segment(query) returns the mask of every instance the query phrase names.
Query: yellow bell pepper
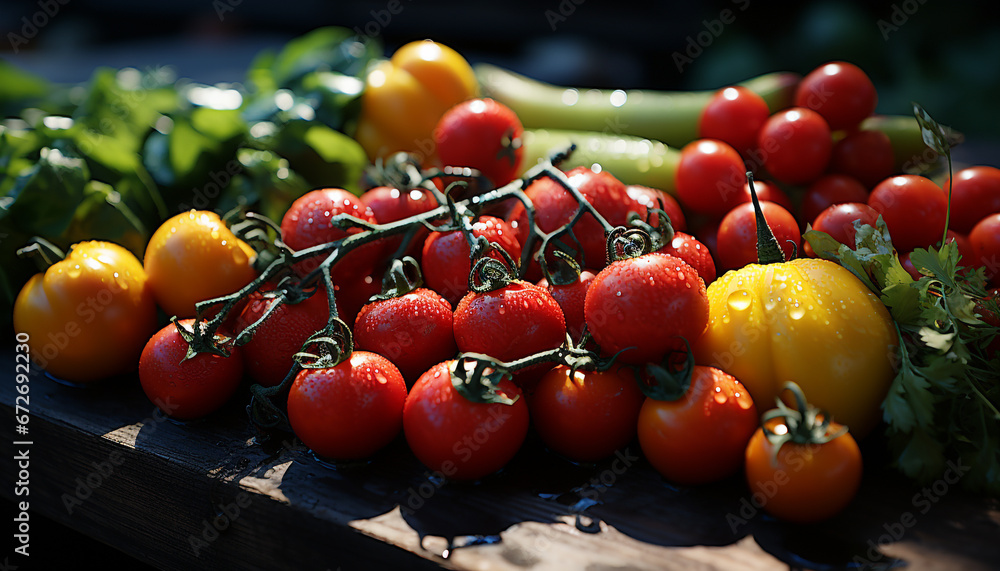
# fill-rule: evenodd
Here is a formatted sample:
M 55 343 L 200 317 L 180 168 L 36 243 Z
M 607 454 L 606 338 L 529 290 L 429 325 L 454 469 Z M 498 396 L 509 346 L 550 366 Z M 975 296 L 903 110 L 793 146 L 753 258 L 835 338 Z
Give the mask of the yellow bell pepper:
M 369 71 L 361 100 L 362 110 L 355 136 L 372 160 L 401 151 L 414 153 L 427 165 L 435 159 L 433 131 L 440 118 L 451 106 L 478 95 L 478 85 L 471 66 L 460 54 L 445 45 L 429 40 L 410 42 L 398 49 L 389 60 L 380 62 Z

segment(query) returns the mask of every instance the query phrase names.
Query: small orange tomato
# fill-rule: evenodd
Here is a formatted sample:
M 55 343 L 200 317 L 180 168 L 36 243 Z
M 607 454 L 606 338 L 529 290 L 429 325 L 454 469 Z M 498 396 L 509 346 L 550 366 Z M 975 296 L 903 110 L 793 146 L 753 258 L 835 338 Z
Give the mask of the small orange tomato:
M 177 215 L 164 222 L 152 236 L 145 252 L 144 266 L 157 301 L 166 314 L 182 318 L 195 316 L 195 303 L 232 293 L 251 282 L 257 275 L 252 265 L 256 254 L 252 248 L 234 235 L 215 212 L 191 210 Z
M 823 421 L 824 415 L 812 408 L 809 414 L 802 410 L 807 407 L 797 386 L 792 391 L 796 396 L 800 411 L 772 411 L 764 416 L 764 425 L 755 432 L 746 449 L 745 468 L 747 481 L 754 498 L 753 502 L 775 517 L 795 523 L 811 523 L 825 520 L 842 511 L 855 496 L 860 486 L 862 475 L 862 457 L 857 443 L 841 424 Z

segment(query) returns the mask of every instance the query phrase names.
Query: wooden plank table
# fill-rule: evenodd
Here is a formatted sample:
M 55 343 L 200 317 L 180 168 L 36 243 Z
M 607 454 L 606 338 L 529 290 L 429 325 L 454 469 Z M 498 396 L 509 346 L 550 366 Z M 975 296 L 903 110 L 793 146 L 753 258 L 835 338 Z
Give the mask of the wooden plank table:
M 401 437 L 369 463 L 335 467 L 319 461 L 292 439 L 266 445 L 257 444 L 243 408 L 247 392 L 212 418 L 183 425 L 163 418 L 145 397 L 133 376 L 87 390 L 60 385 L 35 372 L 30 378 L 29 435 L 15 435 L 13 358 L 8 350 L 2 356 L 0 436 L 13 453 L 2 454 L 3 496 L 15 500 L 19 449 L 30 449 L 30 513 L 53 519 L 154 566 L 165 569 L 403 569 L 438 568 L 479 570 L 542 569 L 631 570 L 664 569 L 799 569 L 884 568 L 906 565 L 911 569 L 1000 569 L 1000 503 L 970 495 L 944 480 L 926 489 L 916 488 L 884 466 L 878 441 L 866 443 L 866 478 L 858 497 L 844 514 L 819 526 L 796 526 L 779 523 L 754 509 L 748 490 L 739 478 L 700 488 L 672 488 L 642 460 L 634 443 L 612 460 L 593 466 L 576 466 L 548 454 L 532 437 L 505 472 L 473 485 L 438 480 L 412 456 Z M 59 545 L 55 538 L 31 537 L 33 551 Z M 8 562 L 30 568 L 18 554 Z M 28 447 L 11 443 L 30 440 Z

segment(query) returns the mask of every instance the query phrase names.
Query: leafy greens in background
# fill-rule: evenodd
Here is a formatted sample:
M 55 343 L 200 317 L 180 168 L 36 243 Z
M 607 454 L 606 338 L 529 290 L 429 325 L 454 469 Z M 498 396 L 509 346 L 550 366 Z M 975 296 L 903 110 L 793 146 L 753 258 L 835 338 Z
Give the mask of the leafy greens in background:
M 17 258 L 16 252 L 31 236 L 40 236 L 63 248 L 87 238 L 118 242 L 140 256 L 151 232 L 165 219 L 187 208 L 227 210 L 238 206 L 258 209 L 270 217 L 279 217 L 293 200 L 314 187 L 340 186 L 356 192 L 368 158 L 349 135 L 358 114 L 364 74 L 372 60 L 382 56 L 379 44 L 359 40 L 347 28 L 321 28 L 290 42 L 279 51 L 260 53 L 252 64 L 243 85 L 204 85 L 176 79 L 169 67 L 146 70 L 100 68 L 82 85 L 55 85 L 0 61 L 0 264 L 0 320 L 7 324 L 16 293 L 35 270 L 32 264 Z

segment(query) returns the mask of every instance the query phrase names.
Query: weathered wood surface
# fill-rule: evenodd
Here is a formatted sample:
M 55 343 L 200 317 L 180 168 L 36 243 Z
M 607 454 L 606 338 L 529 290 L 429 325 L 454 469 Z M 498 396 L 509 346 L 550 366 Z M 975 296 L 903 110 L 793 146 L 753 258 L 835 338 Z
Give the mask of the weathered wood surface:
M 712 486 L 681 489 L 670 487 L 639 456 L 636 443 L 615 459 L 595 466 L 574 466 L 548 454 L 532 438 L 505 473 L 473 485 L 438 481 L 408 451 L 402 437 L 368 464 L 336 467 L 324 464 L 290 440 L 281 445 L 257 445 L 240 402 L 203 421 L 183 425 L 161 418 L 132 377 L 91 389 L 68 388 L 34 373 L 30 385 L 30 500 L 32 513 L 44 515 L 162 569 L 409 569 L 413 568 L 637 570 L 654 569 L 837 569 L 909 565 L 910 569 L 1000 569 L 1000 506 L 997 501 L 971 496 L 945 481 L 922 491 L 883 467 L 877 443 L 868 443 L 866 479 L 858 498 L 844 514 L 819 526 L 796 526 L 779 523 L 752 509 L 749 493 L 738 478 Z M 7 444 L 25 438 L 14 434 L 14 365 L 9 351 L 2 358 L 0 435 Z M 17 466 L 11 454 L 2 454 L 3 495 L 12 500 Z M 57 538 L 33 537 L 33 550 L 58 547 Z

